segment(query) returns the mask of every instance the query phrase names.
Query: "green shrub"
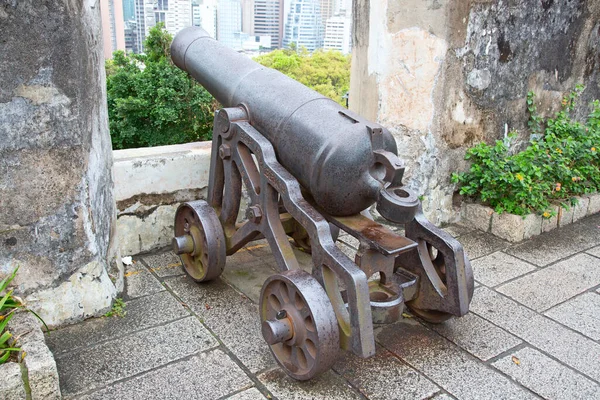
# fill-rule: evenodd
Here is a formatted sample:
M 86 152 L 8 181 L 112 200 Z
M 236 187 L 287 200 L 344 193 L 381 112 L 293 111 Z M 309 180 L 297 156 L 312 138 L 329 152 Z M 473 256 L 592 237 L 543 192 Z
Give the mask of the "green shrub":
M 0 282 L 0 364 L 5 363 L 10 357 L 12 353 L 20 352 L 20 348 L 14 347 L 10 340 L 13 336 L 8 329 L 8 324 L 14 315 L 15 311 L 20 309 L 28 311 L 35 315 L 44 325 L 48 331 L 48 328 L 42 319 L 34 312 L 28 309 L 19 298 L 13 295 L 13 290 L 9 290 L 8 287 L 17 274 L 18 266 L 12 273 Z
M 467 150 L 465 159 L 472 161 L 469 172 L 452 174 L 452 181 L 458 183 L 461 194 L 492 207 L 499 213 L 506 212 L 521 215 L 537 213 L 549 218 L 552 214 L 549 210 L 551 201 L 557 201 L 566 206 L 574 204 L 573 196 L 600 191 L 600 103 L 597 99 L 591 105 L 592 110 L 584 124 L 571 119 L 570 115 L 578 98 L 583 90 L 583 86 L 578 86 L 575 90 L 563 98 L 561 110 L 552 118 L 545 120 L 537 115 L 534 93 L 530 92 L 527 98 L 528 109 L 530 114 L 529 126 L 532 134 L 532 141 L 524 150 L 513 154 L 508 150 L 516 135 L 512 133 L 503 141 L 496 141 L 494 145 L 481 143 Z
M 212 139 L 213 112 L 217 105 L 212 96 L 186 73 L 175 66 L 171 61 L 169 48 L 172 38 L 163 28 L 161 23 L 151 29 L 145 43 L 146 55 L 133 54 L 127 55 L 121 51 L 114 52 L 113 59 L 106 61 L 108 114 L 110 131 L 113 149 L 132 148 L 176 144 Z

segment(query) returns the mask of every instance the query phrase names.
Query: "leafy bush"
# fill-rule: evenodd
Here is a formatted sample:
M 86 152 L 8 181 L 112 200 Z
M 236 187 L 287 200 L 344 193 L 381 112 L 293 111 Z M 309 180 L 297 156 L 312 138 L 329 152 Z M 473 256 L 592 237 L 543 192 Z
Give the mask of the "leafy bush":
M 44 325 L 48 331 L 48 328 L 42 319 L 34 312 L 28 309 L 19 298 L 13 295 L 13 290 L 8 290 L 8 286 L 16 276 L 18 270 L 18 266 L 12 273 L 0 282 L 0 310 L 0 364 L 5 363 L 10 357 L 12 353 L 19 352 L 20 348 L 11 346 L 15 346 L 9 342 L 13 335 L 8 330 L 8 324 L 14 315 L 15 312 L 20 309 L 28 311 L 35 315 Z
M 296 80 L 314 90 L 336 101 L 341 105 L 345 105 L 344 95 L 348 92 L 350 83 L 350 56 L 334 50 L 325 51 L 320 49 L 311 54 L 303 49 L 298 52 L 291 50 L 277 50 L 255 58 L 255 61 L 267 67 L 275 69 Z
M 591 105 L 592 110 L 586 122 L 582 123 L 573 120 L 570 115 L 583 89 L 580 85 L 572 92 L 563 98 L 561 110 L 552 118 L 545 120 L 538 115 L 535 105 L 535 96 L 531 91 L 528 95 L 527 103 L 530 116 L 529 125 L 532 135 L 532 142 L 522 151 L 511 154 L 510 145 L 515 136 L 514 132 L 505 141 L 498 141 L 493 145 L 481 143 L 468 150 L 464 158 L 471 161 L 470 171 L 463 173 L 453 173 L 452 181 L 459 184 L 461 194 L 491 206 L 498 212 L 507 212 L 519 215 L 526 215 L 530 213 L 539 213 L 548 218 L 553 214 L 549 210 L 551 201 L 560 201 L 563 205 L 574 204 L 573 196 L 600 191 L 600 103 L 597 99 Z
M 216 103 L 210 94 L 186 73 L 175 66 L 170 59 L 170 45 L 172 38 L 163 28 L 162 24 L 158 24 L 150 30 L 145 43 L 146 55 L 133 54 L 127 55 L 121 51 L 115 52 L 112 60 L 106 61 L 108 112 L 111 138 L 114 149 L 132 148 L 184 143 L 210 139 L 212 135 L 213 112 L 216 107 Z

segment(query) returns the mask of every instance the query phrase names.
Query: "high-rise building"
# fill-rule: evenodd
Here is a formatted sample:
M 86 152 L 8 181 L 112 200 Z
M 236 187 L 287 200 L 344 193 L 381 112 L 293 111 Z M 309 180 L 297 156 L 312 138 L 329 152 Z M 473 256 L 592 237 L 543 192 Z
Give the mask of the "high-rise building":
M 241 50 L 241 41 L 240 39 L 242 31 L 242 6 L 240 0 L 219 0 L 217 7 L 217 40 L 227 46 L 237 50 Z
M 125 21 L 124 37 L 125 41 L 125 49 L 127 53 L 139 53 L 140 51 L 137 46 L 138 46 L 137 35 L 137 25 L 134 20 Z
M 100 0 L 100 7 L 103 35 L 104 55 L 106 59 L 112 58 L 112 53 L 117 50 L 125 50 L 124 27 L 122 0 Z
M 243 32 L 249 35 L 254 35 L 254 26 L 255 0 L 241 0 L 242 14 L 242 32 Z
M 326 28 L 323 49 L 331 49 L 340 51 L 345 54 L 349 53 L 351 49 L 351 26 L 352 22 L 351 18 L 344 16 L 335 16 L 328 19 L 326 23 Z
M 135 0 L 123 0 L 123 17 L 124 21 L 134 20 L 135 18 Z
M 135 11 L 137 30 L 137 35 L 138 49 L 143 52 L 143 43 L 149 33 L 150 29 L 158 23 L 164 23 L 166 29 L 171 35 L 175 35 L 181 30 L 186 27 L 192 26 L 192 0 L 135 0 Z
M 339 1 L 333 0 L 320 0 L 320 7 L 322 22 L 325 26 L 325 23 L 328 19 L 334 15 L 335 10 L 336 6 Z
M 217 38 L 217 5 L 216 0 L 203 0 L 198 3 L 197 10 L 199 17 L 199 23 L 198 25 L 194 22 L 194 26 L 201 26 L 204 30 L 208 32 L 213 38 Z M 194 11 L 197 8 L 193 8 Z
M 271 36 L 271 43 L 270 47 L 273 49 L 282 48 L 283 30 L 284 0 L 254 0 L 254 34 L 260 36 Z
M 165 26 L 167 31 L 174 36 L 181 30 L 192 25 L 192 4 L 191 0 L 169 0 L 168 8 L 166 11 L 166 17 Z
M 285 31 L 283 41 L 283 47 L 289 48 L 293 42 L 297 48 L 305 47 L 308 51 L 313 51 L 323 46 L 323 26 L 320 9 L 320 0 L 291 0 L 290 4 L 290 8 L 285 25 Z

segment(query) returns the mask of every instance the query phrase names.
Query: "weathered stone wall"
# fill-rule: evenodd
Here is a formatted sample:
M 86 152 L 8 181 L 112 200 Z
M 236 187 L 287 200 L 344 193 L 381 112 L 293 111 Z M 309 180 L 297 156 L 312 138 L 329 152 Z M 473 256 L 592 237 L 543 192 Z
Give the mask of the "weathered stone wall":
M 211 142 L 197 142 L 187 144 L 123 150 L 114 151 L 115 198 L 118 210 L 117 231 L 120 253 L 124 256 L 134 255 L 158 250 L 169 246 L 173 236 L 175 211 L 181 202 L 205 198 L 209 179 Z
M 350 99 L 351 109 L 388 127 L 397 139 L 400 155 L 407 161 L 409 185 L 424 197 L 424 210 L 435 223 L 454 220 L 459 215 L 453 208 L 453 186 L 450 182 L 450 173 L 465 169 L 464 153 L 467 148 L 482 140 L 490 142 L 513 130 L 519 131 L 521 141 L 528 139 L 526 129 L 528 117 L 525 100 L 528 91 L 533 90 L 538 96 L 540 112 L 549 115 L 555 112 L 562 96 L 580 82 L 587 86 L 576 114 L 580 117 L 587 113 L 589 100 L 600 98 L 599 74 L 600 68 L 600 2 L 592 0 L 354 0 L 354 42 Z
M 108 130 L 99 5 L 97 0 L 46 0 L 32 1 L 0 0 L 0 143 L 0 276 L 7 274 L 16 266 L 21 266 L 16 281 L 18 292 L 33 310 L 37 310 L 49 325 L 56 325 L 103 313 L 109 307 L 118 290 L 121 272 L 116 268 L 112 283 L 107 272 L 113 256 L 113 243 L 116 214 L 111 173 L 112 155 Z

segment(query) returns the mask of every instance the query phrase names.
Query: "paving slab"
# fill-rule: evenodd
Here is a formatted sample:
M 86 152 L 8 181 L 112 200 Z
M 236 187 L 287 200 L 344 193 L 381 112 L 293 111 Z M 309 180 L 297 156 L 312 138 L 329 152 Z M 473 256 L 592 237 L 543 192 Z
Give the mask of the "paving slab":
M 251 386 L 252 382 L 236 364 L 223 352 L 219 349 L 196 355 L 188 359 L 176 362 L 136 377 L 132 379 L 117 383 L 99 391 L 83 396 L 82 399 L 95 400 L 138 400 L 157 399 L 166 400 L 197 399 L 210 400 L 220 398 L 229 394 Z M 253 399 L 252 397 L 242 398 L 240 399 Z
M 142 262 L 137 260 L 131 265 L 125 266 L 125 291 L 127 299 L 132 299 L 164 291 L 165 289 L 152 273 L 148 270 Z
M 249 298 L 241 294 L 220 279 L 210 282 L 199 284 L 194 282 L 186 276 L 165 279 L 166 283 L 202 320 L 236 356 L 245 365 L 253 372 L 261 371 L 274 365 L 271 353 L 260 332 L 259 314 L 257 305 L 251 302 Z
M 492 287 L 537 269 L 536 267 L 531 264 L 509 255 L 503 252 L 496 252 L 473 261 L 472 266 L 475 280 L 487 286 Z
M 377 341 L 404 361 L 421 372 L 452 395 L 462 399 L 532 399 L 536 397 L 493 369 L 434 332 L 414 321 L 406 320 L 377 331 Z
M 491 234 L 478 231 L 475 231 L 461 236 L 459 241 L 463 246 L 468 257 L 472 260 L 495 252 L 506 248 L 510 245 L 510 243 Z
M 227 397 L 226 400 L 264 400 L 265 398 L 258 389 L 254 388 L 250 388 L 234 395 Z
M 340 374 L 362 393 L 371 400 L 380 399 L 400 400 L 404 399 L 408 400 L 429 399 L 441 389 L 420 373 L 398 359 L 394 354 L 378 346 L 376 356 L 364 359 L 351 353 L 346 353 L 334 366 L 334 370 Z
M 600 341 L 600 295 L 596 293 L 592 293 L 588 292 L 574 298 L 547 311 L 545 315 L 597 341 Z
M 600 259 L 586 254 L 578 254 L 574 256 L 550 266 L 507 283 L 497 288 L 498 291 L 537 311 L 543 311 L 572 297 L 600 284 Z
M 246 251 L 237 253 L 227 259 L 227 263 L 222 275 L 223 279 L 236 288 L 257 304 L 259 303 L 260 292 L 266 279 L 277 272 L 277 268 L 273 261 L 265 261 L 266 257 L 255 257 Z M 247 261 L 240 261 L 241 258 Z
M 600 382 L 600 345 L 588 338 L 567 328 L 548 318 L 541 315 L 502 295 L 482 286 L 476 289 L 471 304 L 471 311 L 477 314 L 525 341 L 580 372 L 595 380 Z
M 561 259 L 569 257 L 574 254 L 600 244 L 600 231 L 596 226 L 600 221 L 596 222 L 596 217 L 589 217 L 578 222 L 542 235 L 536 237 L 522 244 L 514 246 L 506 250 L 507 253 L 541 267 L 545 266 Z
M 472 313 L 470 313 L 460 318 L 454 318 L 449 320 L 442 324 L 433 324 L 427 325 L 432 329 L 479 359 L 486 361 L 508 350 L 513 347 L 520 345 L 522 341 L 511 334 L 498 327 L 478 316 Z
M 61 400 L 61 389 L 59 385 L 59 378 L 57 368 L 57 364 L 51 352 L 47 346 L 43 341 L 31 341 L 24 344 L 21 348 L 22 352 L 26 355 L 24 359 L 24 365 L 27 371 L 27 377 L 30 390 L 30 395 L 32 399 Z
M 469 233 L 473 232 L 476 228 L 461 225 L 453 224 L 445 227 L 442 229 L 451 235 L 456 238 Z
M 584 400 L 600 398 L 600 386 L 596 383 L 534 349 L 526 347 L 495 361 L 492 365 L 508 375 L 537 394 L 547 399 L 568 400 L 580 399 Z
M 170 276 L 176 276 L 185 274 L 180 258 L 170 251 L 167 252 L 153 255 L 145 255 L 140 258 L 147 264 L 151 271 L 155 272 L 158 276 L 162 278 Z
M 217 346 L 218 342 L 195 317 L 188 317 L 161 326 L 155 327 L 68 354 L 56 359 L 63 395 L 71 395 L 104 386 L 110 383 L 141 373 L 168 363 Z
M 95 345 L 108 340 L 118 338 L 134 332 L 181 318 L 191 314 L 169 293 L 165 291 L 153 295 L 125 302 L 125 309 L 126 313 L 124 317 L 104 317 L 87 320 L 83 323 L 66 327 L 52 332 L 45 337 L 47 344 L 57 358 L 84 347 Z
M 587 250 L 587 253 L 595 256 L 600 258 L 600 246 Z
M 454 400 L 455 398 L 445 393 L 441 393 L 432 398 L 432 400 Z
M 338 238 L 338 241 L 343 243 L 356 250 L 358 250 L 358 249 L 360 245 L 360 241 L 351 235 L 344 232 L 342 232 Z
M 258 378 L 273 395 L 275 397 L 279 399 L 294 400 L 321 400 L 342 399 L 347 400 L 362 399 L 362 396 L 357 392 L 341 377 L 330 370 L 308 381 L 297 381 L 289 377 L 281 369 L 277 368 L 259 375 Z

